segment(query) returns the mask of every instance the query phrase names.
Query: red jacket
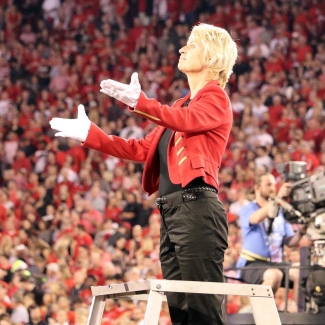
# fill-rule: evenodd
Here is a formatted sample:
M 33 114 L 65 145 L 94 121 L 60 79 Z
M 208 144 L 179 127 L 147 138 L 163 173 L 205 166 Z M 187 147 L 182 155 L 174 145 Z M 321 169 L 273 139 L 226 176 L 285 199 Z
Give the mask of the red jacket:
M 232 111 L 230 102 L 228 97 L 217 81 L 211 81 L 200 90 L 191 101 L 187 107 L 182 107 L 183 103 L 189 98 L 190 94 L 175 102 L 172 106 L 162 105 L 154 99 L 148 99 L 142 92 L 136 107 L 130 111 L 140 116 L 144 117 L 159 125 L 143 139 L 138 140 L 132 139 L 128 140 L 106 134 L 94 124 L 92 124 L 84 146 L 121 158 L 145 163 L 142 183 L 144 190 L 151 194 L 158 190 L 160 169 L 159 168 L 159 158 L 157 147 L 160 139 L 166 128 L 173 130 L 168 147 L 167 160 L 171 182 L 181 184 L 183 188 L 193 179 L 202 176 L 206 183 L 218 188 L 218 173 L 221 163 L 222 156 L 225 150 L 232 124 Z

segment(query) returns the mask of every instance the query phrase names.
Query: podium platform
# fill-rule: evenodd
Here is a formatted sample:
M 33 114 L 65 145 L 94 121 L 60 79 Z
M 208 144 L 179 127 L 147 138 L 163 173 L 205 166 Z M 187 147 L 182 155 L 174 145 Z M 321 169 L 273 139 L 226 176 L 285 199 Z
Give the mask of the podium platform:
M 301 312 L 297 313 L 292 313 L 280 312 L 279 314 L 280 320 L 282 325 L 325 325 L 325 319 L 324 314 L 310 314 Z M 238 314 L 228 315 L 228 325 L 254 325 L 255 323 L 254 318 L 252 314 L 246 314 Z M 271 324 L 270 322 L 265 324 Z
M 256 325 L 263 325 L 268 324 L 277 325 L 281 325 L 280 318 L 276 306 L 272 290 L 270 286 L 243 284 L 222 283 L 208 282 L 161 280 L 154 279 L 140 282 L 129 282 L 118 284 L 103 286 L 97 286 L 91 287 L 93 297 L 87 325 L 100 325 L 102 320 L 106 299 L 121 299 L 144 300 L 148 300 L 145 316 L 145 325 L 157 325 L 158 323 L 162 302 L 166 300 L 165 292 L 179 292 L 186 293 L 209 294 L 232 295 L 248 296 L 250 304 L 252 308 L 252 315 Z

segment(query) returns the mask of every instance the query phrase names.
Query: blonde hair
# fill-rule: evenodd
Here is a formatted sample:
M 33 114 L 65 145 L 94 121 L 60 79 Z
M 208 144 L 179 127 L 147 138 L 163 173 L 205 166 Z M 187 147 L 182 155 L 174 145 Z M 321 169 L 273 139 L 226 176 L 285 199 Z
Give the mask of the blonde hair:
M 201 23 L 193 28 L 189 37 L 197 37 L 201 40 L 204 47 L 204 58 L 208 61 L 209 77 L 212 80 L 218 80 L 222 88 L 224 88 L 232 72 L 232 70 L 238 55 L 237 45 L 230 35 L 225 29 L 208 24 Z

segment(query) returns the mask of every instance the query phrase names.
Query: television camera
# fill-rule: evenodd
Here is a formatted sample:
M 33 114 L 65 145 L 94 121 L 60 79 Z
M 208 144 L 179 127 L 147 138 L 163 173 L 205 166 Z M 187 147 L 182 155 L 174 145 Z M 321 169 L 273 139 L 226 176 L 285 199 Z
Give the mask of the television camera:
M 286 201 L 279 202 L 279 205 L 284 209 L 284 216 L 287 221 L 291 223 L 307 224 L 311 231 L 311 234 L 314 239 L 325 239 L 325 172 L 315 174 L 308 177 L 306 169 L 306 163 L 298 161 L 284 163 L 278 164 L 277 163 L 276 168 L 278 172 L 287 182 L 291 182 L 291 192 Z
M 308 254 L 301 254 L 301 265 L 307 265 L 317 268 L 308 270 L 301 270 L 301 277 L 306 298 L 306 311 L 314 313 L 325 313 L 325 293 L 316 291 L 315 288 L 325 289 L 325 281 L 324 277 L 325 273 L 325 182 L 325 172 L 316 173 L 308 177 L 306 169 L 306 162 L 289 162 L 276 165 L 277 172 L 288 182 L 291 182 L 291 191 L 289 196 L 285 201 L 278 198 L 275 199 L 284 211 L 284 216 L 287 221 L 291 223 L 307 224 L 307 235 L 312 241 L 312 246 L 307 249 Z

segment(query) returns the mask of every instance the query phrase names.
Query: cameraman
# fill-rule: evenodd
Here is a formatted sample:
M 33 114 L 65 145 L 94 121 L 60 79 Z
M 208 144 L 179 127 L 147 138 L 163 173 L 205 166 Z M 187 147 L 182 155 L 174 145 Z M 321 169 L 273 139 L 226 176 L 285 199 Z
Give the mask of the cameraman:
M 291 225 L 284 218 L 282 211 L 273 200 L 276 196 L 280 199 L 285 198 L 290 194 L 290 183 L 284 183 L 281 187 L 276 195 L 276 182 L 274 176 L 269 173 L 264 173 L 256 177 L 254 186 L 255 192 L 255 200 L 242 208 L 239 214 L 243 237 L 242 250 L 236 266 L 241 267 L 249 266 L 251 268 L 241 270 L 240 277 L 246 282 L 252 284 L 257 284 L 270 285 L 275 293 L 278 288 L 283 285 L 284 281 L 286 266 L 291 264 L 283 262 L 283 246 L 286 245 L 290 247 L 296 246 L 299 242 L 301 238 L 306 232 L 306 226 L 301 226 L 298 232 L 294 233 Z M 299 278 L 299 269 L 292 267 L 289 271 L 289 279 L 294 283 L 294 298 L 296 302 L 298 298 Z M 258 267 L 266 265 L 270 266 L 268 269 Z

